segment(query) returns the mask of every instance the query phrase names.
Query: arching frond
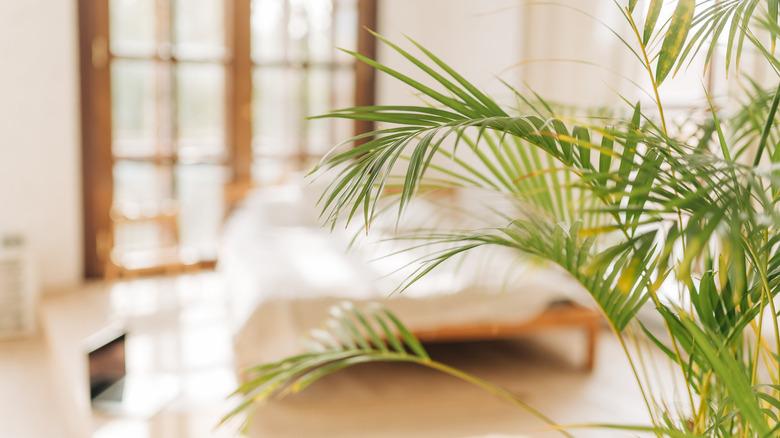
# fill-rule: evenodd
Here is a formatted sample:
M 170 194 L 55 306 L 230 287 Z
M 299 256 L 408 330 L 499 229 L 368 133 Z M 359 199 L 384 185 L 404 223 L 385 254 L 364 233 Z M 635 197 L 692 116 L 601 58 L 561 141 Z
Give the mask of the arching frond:
M 485 229 L 437 230 L 411 236 L 431 249 L 399 287 L 402 291 L 444 262 L 478 247 L 497 245 L 549 261 L 578 281 L 605 315 L 626 352 L 654 425 L 625 429 L 674 436 L 773 436 L 780 428 L 780 326 L 775 301 L 780 289 L 780 134 L 777 127 L 780 92 L 748 81 L 743 105 L 732 115 L 710 103 L 706 121 L 696 121 L 693 135 L 677 136 L 673 121 L 666 121 L 659 85 L 703 51 L 708 60 L 720 41 L 725 45 L 727 63 L 738 63 L 746 41 L 780 72 L 774 49 L 777 33 L 778 0 L 677 0 L 668 21 L 659 19 L 673 3 L 652 0 L 640 31 L 638 2 L 630 0 L 622 11 L 637 39 L 632 51 L 643 63 L 654 89 L 655 110 L 647 114 L 638 103 L 610 118 L 587 118 L 564 116 L 535 93 L 524 94 L 510 87 L 521 106 L 504 108 L 420 44 L 410 41 L 420 56 L 377 35 L 422 75 L 427 83 L 358 53 L 349 52 L 359 60 L 413 88 L 428 105 L 368 106 L 338 109 L 321 117 L 378 122 L 378 128 L 335 147 L 314 171 L 334 177 L 320 200 L 324 220 L 332 226 L 361 216 L 366 229 L 384 211 L 403 212 L 422 187 L 439 186 L 478 188 L 512 200 L 516 208 L 501 227 Z M 401 361 L 431 367 L 479 385 L 530 410 L 511 395 L 433 361 L 400 321 L 385 310 L 365 313 L 345 306 L 338 311 L 327 331 L 318 333 L 317 351 L 256 368 L 251 379 L 238 390 L 244 410 L 251 402 L 303 389 L 321 377 L 360 362 Z M 641 306 L 650 301 L 665 322 L 666 338 L 646 329 L 641 333 L 673 361 L 684 377 L 688 407 L 675 410 L 665 403 L 655 405 L 624 341 Z M 391 185 L 397 194 L 397 205 L 379 204 Z M 671 284 L 680 296 L 661 296 L 660 290 Z M 766 30 L 760 38 L 752 29 Z
M 236 389 L 232 396 L 240 399 L 238 405 L 222 419 L 223 424 L 240 414 L 247 414 L 253 404 L 275 397 L 281 397 L 301 391 L 331 374 L 361 364 L 381 362 L 402 362 L 430 368 L 477 386 L 494 395 L 527 411 L 552 428 L 557 429 L 563 436 L 572 436 L 549 418 L 527 404 L 513 393 L 470 374 L 457 370 L 431 358 L 421 343 L 399 319 L 395 314 L 378 305 L 368 310 L 359 309 L 347 303 L 331 308 L 331 317 L 322 329 L 313 331 L 309 337 L 310 351 L 270 363 L 248 369 L 249 379 Z M 251 417 L 244 421 L 246 427 Z
M 553 223 L 536 218 L 518 219 L 503 228 L 478 232 L 428 234 L 415 237 L 435 246 L 443 247 L 424 257 L 419 266 L 398 289 L 403 290 L 441 264 L 454 257 L 483 246 L 494 245 L 513 249 L 553 263 L 571 275 L 587 290 L 616 329 L 623 330 L 649 296 L 648 286 L 653 280 L 648 275 L 653 269 L 657 255 L 655 237 L 655 232 L 649 232 L 599 251 L 594 248 L 595 238 L 582 229 L 580 222 L 575 222 L 570 228 L 561 223 Z

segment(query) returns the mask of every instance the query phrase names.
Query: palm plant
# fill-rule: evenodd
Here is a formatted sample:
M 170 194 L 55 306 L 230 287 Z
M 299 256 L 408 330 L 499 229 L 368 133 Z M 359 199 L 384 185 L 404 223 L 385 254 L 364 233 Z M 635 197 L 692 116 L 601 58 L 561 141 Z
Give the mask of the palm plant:
M 419 43 L 409 40 L 425 57 L 419 57 L 379 35 L 375 36 L 404 57 L 436 85 L 429 86 L 359 53 L 349 52 L 359 60 L 403 82 L 418 92 L 424 103 L 417 106 L 377 106 L 346 108 L 321 116 L 379 122 L 380 128 L 349 140 L 325 157 L 315 172 L 336 174 L 320 201 L 328 224 L 361 220 L 367 228 L 386 209 L 380 201 L 390 186 L 398 186 L 395 208 L 399 217 L 422 186 L 472 187 L 502 194 L 522 207 L 504 225 L 490 229 L 429 232 L 412 236 L 433 248 L 398 289 L 402 290 L 447 260 L 478 247 L 497 245 L 548 261 L 566 271 L 588 291 L 626 353 L 652 422 L 646 426 L 600 425 L 667 436 L 778 436 L 780 432 L 780 333 L 775 297 L 780 290 L 780 244 L 778 206 L 780 199 L 780 125 L 776 124 L 780 90 L 744 79 L 744 99 L 733 112 L 720 111 L 709 99 L 704 120 L 696 122 L 695 135 L 676 134 L 661 97 L 662 83 L 698 56 L 710 62 L 718 47 L 725 47 L 725 72 L 738 70 L 742 53 L 749 50 L 760 55 L 771 71 L 780 76 L 780 63 L 774 54 L 778 32 L 778 0 L 650 0 L 645 12 L 632 0 L 617 5 L 632 31 L 628 37 L 613 33 L 644 68 L 652 88 L 653 109 L 625 100 L 628 109 L 597 117 L 564 116 L 540 96 L 509 88 L 518 100 L 518 109 L 501 106 Z M 245 400 L 229 417 L 244 410 L 255 401 L 303 389 L 323 376 L 362 362 L 403 361 L 434 368 L 477 385 L 532 412 L 567 436 L 570 432 L 501 388 L 432 360 L 422 346 L 395 316 L 382 309 L 339 308 L 326 336 L 320 333 L 311 352 L 249 370 L 253 377 L 235 392 Z M 686 406 L 676 408 L 653 391 L 636 348 L 639 337 L 668 357 L 683 378 Z M 665 334 L 660 336 L 637 321 L 637 312 L 645 305 L 655 310 L 664 322 Z M 668 299 L 664 289 L 678 290 L 679 300 Z M 664 8 L 672 10 L 669 21 L 658 22 Z

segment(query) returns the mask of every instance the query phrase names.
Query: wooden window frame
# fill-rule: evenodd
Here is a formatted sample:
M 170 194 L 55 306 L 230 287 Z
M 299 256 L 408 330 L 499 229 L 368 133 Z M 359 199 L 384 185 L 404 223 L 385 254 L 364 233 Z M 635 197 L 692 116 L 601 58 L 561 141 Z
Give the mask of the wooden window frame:
M 111 216 L 114 188 L 112 144 L 111 67 L 109 16 L 109 0 L 78 0 L 82 155 L 83 250 L 85 278 L 101 278 L 105 276 L 108 257 L 113 246 L 113 224 Z M 225 8 L 227 53 L 225 95 L 225 140 L 228 152 L 227 164 L 230 169 L 230 185 L 248 186 L 252 184 L 252 162 L 254 157 L 252 147 L 252 74 L 254 66 L 251 56 L 251 0 L 226 0 Z M 358 31 L 357 50 L 373 58 L 376 54 L 376 41 L 364 28 L 377 29 L 377 0 L 358 0 Z M 372 105 L 375 98 L 375 71 L 363 63 L 355 63 L 355 86 L 354 97 L 356 105 Z M 354 126 L 355 134 L 373 130 L 373 123 L 356 122 Z
M 359 0 L 358 12 L 357 51 L 372 59 L 377 59 L 377 48 L 376 39 L 366 30 L 378 31 L 378 0 Z M 355 94 L 354 98 L 356 106 L 370 106 L 375 104 L 376 98 L 376 70 L 365 63 L 355 62 Z M 375 130 L 375 125 L 373 121 L 357 120 L 354 125 L 355 135 L 361 134 Z
M 109 29 L 108 0 L 78 0 L 79 31 L 82 161 L 83 244 L 84 262 L 84 274 L 86 278 L 103 277 L 105 267 L 105 257 L 113 246 L 111 229 L 112 223 L 110 212 L 113 200 L 113 174 L 111 150 L 112 133 L 111 128 L 112 120 L 110 90 L 110 70 L 108 55 Z

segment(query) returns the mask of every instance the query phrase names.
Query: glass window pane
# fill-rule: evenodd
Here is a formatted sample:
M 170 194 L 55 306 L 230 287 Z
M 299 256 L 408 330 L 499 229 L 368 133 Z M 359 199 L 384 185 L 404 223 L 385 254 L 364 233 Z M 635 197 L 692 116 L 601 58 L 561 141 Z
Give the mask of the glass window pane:
M 155 0 L 111 0 L 109 5 L 110 11 L 110 39 L 112 53 L 131 54 L 150 54 L 155 52 Z
M 124 254 L 128 252 L 174 246 L 176 242 L 175 230 L 170 226 L 154 221 L 140 221 L 136 222 L 123 222 L 115 225 L 114 234 L 114 239 L 115 251 L 120 254 Z
M 301 94 L 301 82 L 303 78 L 301 70 L 295 69 L 273 68 L 255 68 L 253 79 L 254 92 L 253 97 L 253 133 L 254 137 L 253 146 L 255 152 L 268 153 L 296 154 L 305 117 L 303 100 Z
M 153 155 L 155 150 L 156 135 L 155 116 L 157 112 L 155 85 L 155 64 L 150 61 L 139 61 L 117 60 L 112 63 L 112 104 L 113 152 L 118 155 Z
M 217 165 L 179 165 L 176 170 L 177 186 L 177 195 L 179 202 L 180 241 L 183 248 L 197 253 L 199 259 L 215 259 L 219 233 L 224 214 L 224 187 L 227 181 L 227 168 Z
M 284 31 L 286 27 L 285 0 L 252 0 L 251 11 L 252 57 L 257 62 L 279 61 L 284 59 L 285 47 L 285 36 Z
M 342 108 L 354 105 L 355 82 L 353 70 L 348 68 L 342 68 L 334 72 L 334 80 L 333 103 L 335 108 Z M 354 135 L 354 121 L 345 119 L 333 119 L 333 126 L 334 144 L 345 140 Z
M 171 167 L 151 163 L 128 161 L 119 161 L 114 164 L 113 174 L 114 178 L 114 206 L 131 216 L 156 214 L 170 205 L 172 197 L 173 183 L 172 171 Z
M 289 20 L 287 24 L 287 36 L 288 40 L 287 59 L 293 61 L 305 61 L 308 50 L 307 47 L 308 37 L 310 30 L 306 5 L 306 0 L 288 0 L 289 10 Z
M 174 48 L 176 56 L 180 58 L 211 58 L 224 56 L 225 50 L 225 2 L 221 0 L 176 0 L 174 4 Z
M 177 95 L 178 151 L 181 158 L 209 156 L 221 156 L 224 152 L 225 126 L 225 76 L 224 68 L 220 65 L 204 64 L 180 64 L 177 70 Z
M 335 4 L 334 16 L 335 36 L 335 46 L 351 50 L 357 50 L 357 33 L 358 25 L 357 0 L 337 0 Z M 340 51 L 336 51 L 336 61 L 352 62 L 353 58 L 349 55 Z
M 332 21 L 332 0 L 311 0 L 306 3 L 307 14 L 309 25 L 308 48 L 308 59 L 313 62 L 326 62 L 332 59 L 334 52 L 334 47 Z
M 258 157 L 253 160 L 252 171 L 253 180 L 260 185 L 275 185 L 283 183 L 292 172 L 296 170 L 297 162 L 287 159 L 264 157 Z
M 307 105 L 306 112 L 308 116 L 320 115 L 324 114 L 333 109 L 331 99 L 332 95 L 331 90 L 331 80 L 333 73 L 330 69 L 319 68 L 310 70 L 308 74 L 307 101 Z M 307 135 L 307 148 L 309 152 L 321 154 L 327 151 L 333 144 L 333 140 L 331 137 L 331 126 L 334 119 L 317 119 L 306 121 Z

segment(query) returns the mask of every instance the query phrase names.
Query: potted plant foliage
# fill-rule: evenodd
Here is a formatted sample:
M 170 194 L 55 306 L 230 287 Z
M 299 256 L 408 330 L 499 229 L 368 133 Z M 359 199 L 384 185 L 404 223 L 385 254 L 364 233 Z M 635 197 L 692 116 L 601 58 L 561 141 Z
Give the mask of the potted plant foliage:
M 329 154 L 315 171 L 336 175 L 320 202 L 329 223 L 352 220 L 373 221 L 378 212 L 377 201 L 391 184 L 399 184 L 396 210 L 401 213 L 429 177 L 440 185 L 467 186 L 498 192 L 528 207 L 500 227 L 487 230 L 464 230 L 415 236 L 433 245 L 444 244 L 446 249 L 432 252 L 408 278 L 412 283 L 446 260 L 480 246 L 497 245 L 550 261 L 583 285 L 601 311 L 626 354 L 652 423 L 645 425 L 599 425 L 666 436 L 780 436 L 780 332 L 775 297 L 780 289 L 780 173 L 780 131 L 776 122 L 780 90 L 780 63 L 774 52 L 778 28 L 778 0 L 650 0 L 647 9 L 637 7 L 637 0 L 617 5 L 629 26 L 630 37 L 614 34 L 642 67 L 652 87 L 653 106 L 626 101 L 626 110 L 597 118 L 562 116 L 542 97 L 514 90 L 522 110 L 504 108 L 427 49 L 410 40 L 419 56 L 376 34 L 437 85 L 428 86 L 359 53 L 350 53 L 362 62 L 407 84 L 426 102 L 417 106 L 377 106 L 340 109 L 323 116 L 380 122 L 378 130 L 355 137 Z M 236 391 L 244 401 L 229 417 L 259 401 L 284 391 L 303 389 L 323 377 L 356 364 L 381 361 L 408 362 L 439 370 L 481 387 L 531 412 L 566 436 L 574 433 L 503 389 L 431 359 L 421 344 L 392 313 L 385 311 L 346 308 L 337 319 L 350 340 L 252 369 L 252 377 Z M 722 111 L 710 100 L 692 135 L 682 136 L 672 128 L 662 96 L 663 83 L 697 56 L 709 61 L 719 47 L 725 48 L 725 70 L 714 71 L 731 81 L 748 81 L 741 104 Z M 632 337 L 644 337 L 673 363 L 683 378 L 686 406 L 679 410 L 657 395 L 643 377 L 642 364 L 627 345 Z M 736 74 L 743 51 L 756 53 L 774 75 L 771 83 L 758 84 Z M 641 307 L 655 310 L 666 331 L 658 336 L 636 320 Z M 460 147 L 472 152 L 483 164 L 479 169 L 457 160 Z M 680 291 L 681 300 L 666 300 L 660 291 L 670 285 Z M 658 20 L 667 8 L 669 20 Z

